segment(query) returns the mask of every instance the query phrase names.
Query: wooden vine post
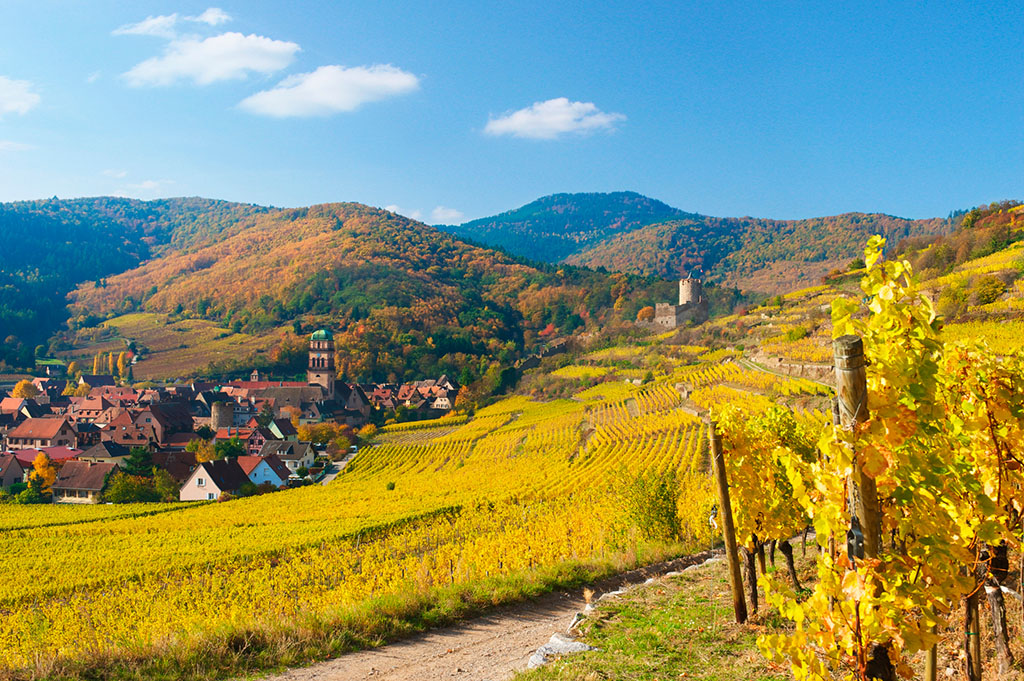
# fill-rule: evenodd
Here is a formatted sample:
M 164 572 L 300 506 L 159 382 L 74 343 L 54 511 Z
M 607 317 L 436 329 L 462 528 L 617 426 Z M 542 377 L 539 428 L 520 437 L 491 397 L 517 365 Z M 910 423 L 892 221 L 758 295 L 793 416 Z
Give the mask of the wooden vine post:
M 717 432 L 715 422 L 709 420 L 709 443 L 713 469 L 717 484 L 721 522 L 729 573 L 729 579 L 736 622 L 743 623 L 747 620 L 747 610 L 743 592 L 743 584 L 740 572 L 740 566 L 724 459 L 722 448 L 721 437 Z
M 857 424 L 868 420 L 866 369 L 862 338 L 855 335 L 845 335 L 834 341 L 837 402 L 841 427 L 851 431 Z M 855 459 L 855 463 L 850 481 L 850 510 L 858 519 L 864 535 L 864 554 L 866 558 L 878 558 L 881 547 L 881 521 L 875 480 L 866 475 Z
M 840 427 L 849 431 L 869 419 L 866 373 L 867 364 L 862 339 L 856 335 L 844 335 L 834 340 L 834 350 L 837 399 L 833 406 L 838 408 Z M 858 520 L 863 536 L 863 552 L 866 559 L 877 559 L 881 551 L 881 516 L 875 480 L 865 474 L 854 451 L 853 471 L 848 482 L 850 513 Z M 871 652 L 871 657 L 865 677 L 879 679 L 895 679 L 895 671 L 888 659 L 887 646 L 876 645 Z

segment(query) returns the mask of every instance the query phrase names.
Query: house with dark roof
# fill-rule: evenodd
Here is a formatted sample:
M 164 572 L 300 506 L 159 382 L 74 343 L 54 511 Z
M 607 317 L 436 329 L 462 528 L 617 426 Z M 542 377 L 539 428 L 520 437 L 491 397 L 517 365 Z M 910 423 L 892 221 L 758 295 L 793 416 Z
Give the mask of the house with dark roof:
M 231 458 L 199 463 L 182 486 L 179 495 L 180 501 L 195 501 L 216 500 L 224 493 L 236 493 L 242 485 L 250 481 L 248 477 L 235 459 Z
M 291 473 L 297 477 L 298 468 L 309 468 L 314 464 L 315 453 L 311 443 L 305 442 L 267 441 L 260 451 L 259 456 L 264 457 L 275 455 L 283 462 Z
M 113 376 L 107 375 L 89 375 L 83 374 L 79 380 L 79 385 L 83 384 L 88 385 L 91 389 L 104 386 L 115 387 L 116 383 Z
M 0 454 L 0 490 L 8 490 L 12 484 L 24 482 L 27 470 L 14 454 L 8 453 L 6 454 Z
M 288 441 L 297 441 L 298 435 L 296 428 L 288 418 L 274 418 L 267 427 L 276 437 L 272 439 Z
M 57 477 L 51 488 L 52 490 L 54 503 L 98 503 L 109 476 L 119 468 L 115 463 L 98 463 L 83 461 L 66 461 L 57 473 Z
M 123 463 L 130 455 L 130 448 L 114 441 L 104 441 L 91 447 L 78 456 L 78 460 L 95 463 Z
M 195 453 L 187 451 L 176 451 L 162 450 L 152 454 L 152 461 L 154 466 L 167 472 L 181 485 L 185 483 L 197 465 Z

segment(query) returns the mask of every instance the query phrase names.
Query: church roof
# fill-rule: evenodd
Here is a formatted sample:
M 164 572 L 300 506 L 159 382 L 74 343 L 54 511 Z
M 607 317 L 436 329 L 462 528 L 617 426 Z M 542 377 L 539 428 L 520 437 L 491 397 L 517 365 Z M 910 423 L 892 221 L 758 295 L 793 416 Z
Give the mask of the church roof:
M 319 340 L 324 341 L 329 340 L 333 340 L 333 333 L 325 329 L 321 329 L 314 332 L 311 336 L 311 340 L 317 341 Z

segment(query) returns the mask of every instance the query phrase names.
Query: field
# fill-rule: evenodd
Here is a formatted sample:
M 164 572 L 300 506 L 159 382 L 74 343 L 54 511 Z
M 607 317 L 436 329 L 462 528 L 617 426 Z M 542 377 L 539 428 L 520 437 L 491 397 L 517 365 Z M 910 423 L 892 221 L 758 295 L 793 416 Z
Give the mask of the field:
M 239 631 L 289 637 L 281 622 L 329 623 L 374 598 L 395 594 L 427 594 L 457 585 L 500 584 L 559 566 L 594 571 L 613 562 L 626 565 L 657 544 L 662 554 L 706 545 L 710 538 L 705 519 L 713 502 L 706 460 L 706 428 L 700 420 L 684 410 L 675 383 L 682 379 L 709 389 L 724 379 L 743 380 L 749 372 L 729 363 L 684 365 L 642 387 L 619 381 L 598 384 L 568 399 L 543 402 L 516 395 L 477 411 L 473 417 L 389 427 L 330 484 L 224 503 L 70 508 L 0 506 L 0 564 L 9 577 L 0 588 L 0 664 L 38 676 L 82 664 L 101 667 L 115 655 L 151 660 L 223 642 Z M 678 544 L 642 535 L 623 510 L 629 503 L 620 496 L 621 482 L 643 473 L 673 471 L 680 481 Z M 792 391 L 799 392 L 808 386 L 790 380 Z M 759 394 L 758 408 L 771 402 Z M 771 386 L 789 380 L 769 377 Z

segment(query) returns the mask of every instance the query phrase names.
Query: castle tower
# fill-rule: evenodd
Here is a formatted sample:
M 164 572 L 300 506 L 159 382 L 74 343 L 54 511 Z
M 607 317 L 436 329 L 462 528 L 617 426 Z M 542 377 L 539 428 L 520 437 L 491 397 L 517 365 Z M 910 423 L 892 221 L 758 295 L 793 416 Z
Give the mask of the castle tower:
M 702 285 L 701 280 L 688 277 L 679 281 L 679 305 L 683 306 L 687 305 L 700 303 L 703 299 Z
M 322 386 L 325 390 L 326 399 L 333 399 L 334 395 L 336 375 L 335 360 L 335 347 L 333 335 L 330 331 L 322 329 L 314 332 L 310 338 L 309 361 L 307 373 L 307 383 Z

